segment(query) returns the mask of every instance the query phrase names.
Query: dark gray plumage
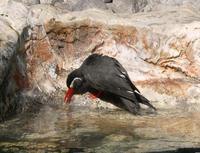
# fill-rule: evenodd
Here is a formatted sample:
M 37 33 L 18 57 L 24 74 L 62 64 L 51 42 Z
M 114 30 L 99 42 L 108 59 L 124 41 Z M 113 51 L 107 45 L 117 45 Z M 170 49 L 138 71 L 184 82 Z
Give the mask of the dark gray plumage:
M 75 77 L 81 78 L 81 83 L 79 79 L 78 87 L 77 92 L 78 93 L 92 92 L 93 90 L 100 91 L 104 93 L 117 97 L 118 100 L 122 103 L 127 110 L 133 113 L 137 113 L 140 107 L 139 104 L 140 103 L 144 104 L 155 110 L 156 110 L 145 97 L 141 95 L 140 91 L 134 86 L 129 77 L 127 72 L 119 62 L 115 59 L 111 57 L 97 54 L 92 54 L 85 60 L 81 66 L 70 74 L 69 75 L 67 81 L 67 86 L 69 87 Z M 102 98 L 104 97 L 99 97 Z

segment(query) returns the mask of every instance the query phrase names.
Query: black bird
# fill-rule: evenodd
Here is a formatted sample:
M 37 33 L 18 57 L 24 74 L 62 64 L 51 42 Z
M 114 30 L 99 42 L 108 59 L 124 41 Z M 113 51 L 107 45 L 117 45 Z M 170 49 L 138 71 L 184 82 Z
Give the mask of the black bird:
M 66 93 L 64 100 L 66 102 L 71 102 L 71 97 L 75 94 L 83 94 L 89 92 L 103 100 L 112 100 L 114 104 L 118 106 L 123 106 L 127 110 L 132 113 L 137 114 L 140 107 L 139 103 L 145 104 L 154 110 L 157 110 L 154 106 L 150 104 L 149 100 L 142 96 L 140 92 L 132 83 L 129 77 L 127 72 L 119 62 L 115 59 L 111 57 L 97 54 L 93 54 L 86 58 L 81 66 L 77 69 L 73 71 L 68 75 L 67 82 L 68 91 Z

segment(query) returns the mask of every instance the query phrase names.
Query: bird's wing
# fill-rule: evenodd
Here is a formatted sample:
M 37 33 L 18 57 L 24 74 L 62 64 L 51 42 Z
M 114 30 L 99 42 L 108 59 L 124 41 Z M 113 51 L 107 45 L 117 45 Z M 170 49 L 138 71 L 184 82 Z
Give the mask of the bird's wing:
M 130 100 L 131 101 L 137 103 L 142 103 L 156 110 L 150 103 L 149 100 L 142 96 L 139 91 L 132 83 L 129 77 L 127 72 L 123 67 L 116 59 L 106 56 L 104 56 L 95 54 L 88 57 L 84 62 L 81 67 L 82 72 L 84 77 L 87 81 L 91 87 L 97 90 L 109 92 L 118 96 L 123 97 Z
M 122 75 L 120 76 L 124 75 L 122 76 L 125 77 L 127 82 L 128 82 L 132 89 L 132 90 L 136 91 L 135 90 L 140 93 L 140 92 L 131 81 L 127 72 L 123 67 L 117 60 L 113 58 L 113 62 L 115 63 L 116 67 L 118 70 Z
M 106 91 L 122 97 L 127 98 L 134 101 L 137 101 L 136 97 L 134 93 L 135 92 L 139 92 L 139 90 L 132 84 L 126 71 L 118 61 L 113 58 L 101 56 L 104 58 L 102 58 L 96 62 L 91 64 L 87 64 L 87 66 L 85 66 L 83 65 L 82 69 L 84 74 L 84 78 L 89 82 L 92 87 L 98 90 Z M 101 66 L 104 65 L 104 67 Z

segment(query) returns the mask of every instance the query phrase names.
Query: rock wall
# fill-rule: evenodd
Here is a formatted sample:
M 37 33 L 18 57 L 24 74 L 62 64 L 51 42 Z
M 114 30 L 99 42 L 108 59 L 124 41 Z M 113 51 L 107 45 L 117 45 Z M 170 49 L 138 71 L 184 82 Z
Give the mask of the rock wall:
M 24 1 L 18 2 L 5 0 L 0 2 L 0 91 L 1 95 L 0 100 L 0 119 L 1 119 L 13 112 L 25 110 L 36 103 L 55 101 L 57 96 L 60 101 L 66 88 L 65 82 L 67 74 L 76 67 L 91 53 L 99 53 L 111 56 L 117 58 L 127 70 L 132 80 L 139 88 L 144 95 L 158 108 L 166 108 L 175 107 L 179 105 L 188 106 L 194 104 L 193 108 L 198 109 L 199 93 L 200 88 L 199 81 L 200 72 L 199 67 L 199 48 L 200 28 L 198 10 L 198 6 L 193 7 L 196 1 L 184 2 L 186 1 L 178 1 L 174 7 L 170 6 L 176 2 L 162 1 L 162 5 L 170 5 L 165 9 L 161 9 L 161 2 L 153 1 L 130 1 L 130 4 L 137 6 L 137 10 L 123 8 L 127 12 L 113 10 L 114 8 L 110 5 L 127 6 L 121 1 L 98 1 L 88 2 L 90 6 L 99 9 L 88 9 L 88 5 L 82 5 L 83 1 L 38 1 L 38 3 L 31 1 Z M 140 11 L 156 10 L 152 12 L 131 14 L 128 12 L 140 12 Z M 80 11 L 75 11 L 77 7 Z M 60 6 L 66 6 L 66 9 Z M 113 11 L 104 11 L 108 9 Z M 101 8 L 95 6 L 101 6 Z
M 200 6 L 199 1 L 197 0 L 13 0 L 19 2 L 20 2 L 29 6 L 40 4 L 48 4 L 62 10 L 63 12 L 76 11 L 80 11 L 89 9 L 93 8 L 112 11 L 114 13 L 123 13 L 128 14 L 133 13 L 144 12 L 157 11 L 169 9 L 174 7 L 177 8 L 181 6 L 185 6 L 194 8 L 195 9 L 199 10 Z

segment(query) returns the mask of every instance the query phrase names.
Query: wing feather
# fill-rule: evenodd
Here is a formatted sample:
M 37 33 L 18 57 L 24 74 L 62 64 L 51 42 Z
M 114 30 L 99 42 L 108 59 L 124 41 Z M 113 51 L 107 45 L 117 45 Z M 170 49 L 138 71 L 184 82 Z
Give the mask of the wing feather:
M 86 60 L 82 66 L 82 70 L 84 75 L 84 78 L 89 82 L 92 87 L 98 90 L 106 91 L 122 97 L 127 98 L 134 101 L 137 101 L 136 97 L 133 93 L 136 89 L 139 93 L 139 91 L 131 82 L 127 72 L 118 61 L 113 58 L 112 58 L 105 56 L 100 56 L 102 55 L 98 56 L 92 57 L 92 60 L 98 62 L 88 62 L 86 58 Z M 105 65 L 105 68 L 100 66 Z M 123 77 L 119 76 L 121 75 L 125 76 Z M 98 60 L 96 59 L 94 58 L 98 58 Z

